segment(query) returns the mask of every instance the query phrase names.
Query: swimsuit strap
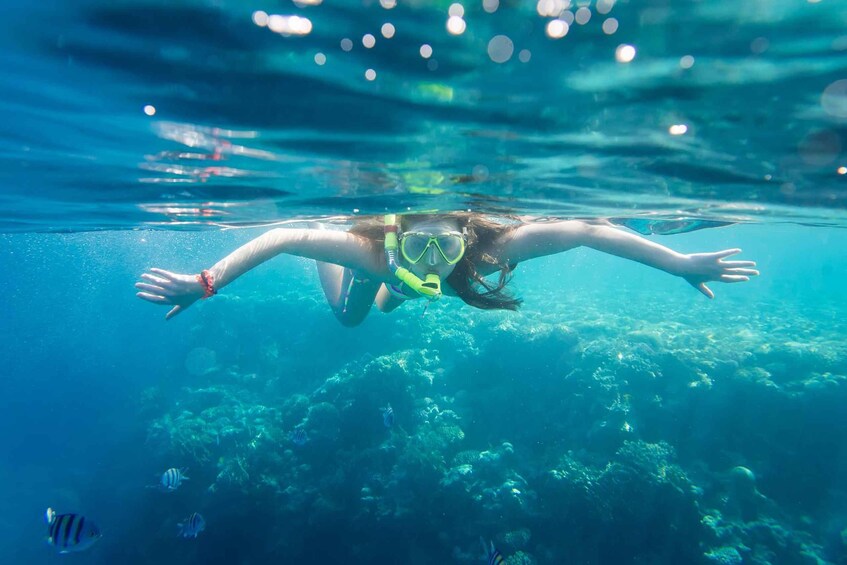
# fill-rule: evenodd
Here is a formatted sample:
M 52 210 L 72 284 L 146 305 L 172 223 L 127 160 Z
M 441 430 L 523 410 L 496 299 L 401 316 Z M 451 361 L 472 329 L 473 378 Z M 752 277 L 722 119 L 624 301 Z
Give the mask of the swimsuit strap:
M 359 284 L 364 283 L 370 282 L 370 279 L 366 278 L 360 278 L 351 271 L 350 281 L 349 282 L 344 293 L 342 304 L 343 304 L 342 313 L 346 313 L 349 299 L 354 284 L 359 283 Z
M 397 286 L 390 283 L 386 283 L 386 287 L 391 295 L 401 300 L 411 300 L 421 297 L 419 296 L 413 296 L 407 295 L 403 289 L 404 284 Z

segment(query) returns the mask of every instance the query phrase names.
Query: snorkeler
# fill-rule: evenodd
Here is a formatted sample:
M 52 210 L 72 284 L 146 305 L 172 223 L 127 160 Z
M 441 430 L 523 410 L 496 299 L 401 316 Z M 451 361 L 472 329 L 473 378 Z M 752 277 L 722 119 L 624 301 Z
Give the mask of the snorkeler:
M 583 246 L 644 264 L 682 278 L 710 299 L 715 297 L 707 282 L 737 283 L 759 274 L 753 261 L 725 261 L 742 250 L 732 249 L 708 253 L 683 254 L 612 225 L 578 220 L 534 222 L 524 218 L 504 221 L 474 213 L 446 213 L 435 215 L 387 215 L 383 218 L 358 220 L 348 231 L 333 229 L 273 229 L 249 242 L 198 275 L 179 274 L 155 268 L 141 275 L 143 282 L 136 282 L 137 296 L 153 303 L 171 306 L 165 319 L 172 318 L 200 299 L 211 297 L 241 275 L 279 254 L 288 254 L 316 260 L 323 291 L 335 315 L 344 326 L 355 326 L 362 322 L 374 303 L 381 312 L 390 312 L 407 301 L 423 298 L 432 301 L 444 295 L 457 296 L 466 303 L 477 308 L 516 310 L 522 301 L 509 295 L 505 289 L 513 271 L 520 262 L 555 254 Z M 496 282 L 484 278 L 494 273 L 500 273 Z

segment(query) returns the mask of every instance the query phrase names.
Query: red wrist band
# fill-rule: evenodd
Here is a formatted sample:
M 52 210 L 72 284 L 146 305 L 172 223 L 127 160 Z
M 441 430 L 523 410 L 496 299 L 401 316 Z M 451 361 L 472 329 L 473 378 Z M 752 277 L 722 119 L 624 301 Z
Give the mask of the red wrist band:
M 203 286 L 204 290 L 204 294 L 203 299 L 209 298 L 217 293 L 216 289 L 214 287 L 214 278 L 208 270 L 203 270 L 197 277 L 197 281 Z

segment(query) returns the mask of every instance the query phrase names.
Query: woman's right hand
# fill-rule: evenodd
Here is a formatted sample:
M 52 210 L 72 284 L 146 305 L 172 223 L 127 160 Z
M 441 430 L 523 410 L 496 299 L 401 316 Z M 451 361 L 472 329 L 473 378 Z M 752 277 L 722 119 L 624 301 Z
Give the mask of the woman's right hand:
M 166 321 L 187 308 L 204 296 L 205 290 L 197 275 L 191 275 L 179 274 L 156 268 L 151 268 L 149 273 L 144 273 L 140 276 L 145 282 L 136 282 L 135 287 L 140 290 L 135 296 L 153 303 L 164 305 L 173 305 L 172 309 L 166 314 Z

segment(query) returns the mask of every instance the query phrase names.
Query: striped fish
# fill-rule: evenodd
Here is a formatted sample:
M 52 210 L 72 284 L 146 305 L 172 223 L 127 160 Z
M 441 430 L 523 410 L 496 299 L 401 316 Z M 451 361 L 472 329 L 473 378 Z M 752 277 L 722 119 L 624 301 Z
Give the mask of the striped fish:
M 191 537 L 196 538 L 200 532 L 204 531 L 206 524 L 204 519 L 201 514 L 194 512 L 186 520 L 177 526 L 180 528 L 179 535 L 185 538 Z
M 505 563 L 505 559 L 502 555 L 499 550 L 497 550 L 491 540 L 487 545 L 485 541 L 481 536 L 480 541 L 486 554 L 487 564 L 490 565 L 502 565 Z
M 57 514 L 52 508 L 48 508 L 45 515 L 48 526 L 48 543 L 57 548 L 60 553 L 65 553 L 82 551 L 92 546 L 102 535 L 94 522 L 78 514 Z
M 160 484 L 160 489 L 168 492 L 177 490 L 183 481 L 190 479 L 184 473 L 188 470 L 185 468 L 181 469 L 171 468 L 162 473 Z
M 304 446 L 308 441 L 308 435 L 305 429 L 301 428 L 297 428 L 290 433 L 290 437 L 293 443 L 298 446 Z
M 389 403 L 386 407 L 381 409 L 383 418 L 383 422 L 385 427 L 390 428 L 394 425 L 395 418 L 393 409 Z

